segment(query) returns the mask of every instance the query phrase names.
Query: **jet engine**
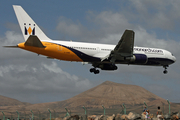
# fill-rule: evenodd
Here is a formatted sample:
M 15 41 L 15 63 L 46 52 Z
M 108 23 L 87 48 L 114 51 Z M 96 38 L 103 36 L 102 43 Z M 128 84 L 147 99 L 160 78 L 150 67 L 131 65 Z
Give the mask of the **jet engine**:
M 145 64 L 148 60 L 147 56 L 143 54 L 134 54 L 133 57 L 127 57 L 124 59 L 130 62 L 132 62 L 138 64 Z

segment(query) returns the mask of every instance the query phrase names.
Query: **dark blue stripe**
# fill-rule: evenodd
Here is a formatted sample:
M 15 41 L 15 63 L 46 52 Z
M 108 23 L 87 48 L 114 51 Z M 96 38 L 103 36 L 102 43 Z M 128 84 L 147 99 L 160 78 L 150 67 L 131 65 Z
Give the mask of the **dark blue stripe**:
M 135 62 L 130 62 L 122 60 L 116 60 L 116 64 L 125 64 L 140 65 L 145 65 L 158 66 L 169 65 L 173 63 L 174 63 L 174 61 L 170 59 L 162 58 L 148 58 L 147 63 L 145 63 L 145 64 L 134 61 Z
M 147 61 L 146 65 L 168 65 L 174 63 L 174 61 L 170 59 L 162 58 L 148 58 L 148 63 Z
M 32 32 L 32 35 L 35 35 L 35 26 Z
M 27 35 L 27 31 L 26 26 L 24 30 L 25 30 L 25 35 Z
M 61 45 L 62 46 L 70 50 L 77 55 L 78 57 L 81 58 L 84 62 L 100 62 L 101 60 L 100 58 L 97 58 L 97 57 L 92 57 L 92 56 L 87 55 L 87 54 L 84 53 L 75 49 L 66 46 L 67 46 Z M 60 45 L 60 44 L 59 44 Z

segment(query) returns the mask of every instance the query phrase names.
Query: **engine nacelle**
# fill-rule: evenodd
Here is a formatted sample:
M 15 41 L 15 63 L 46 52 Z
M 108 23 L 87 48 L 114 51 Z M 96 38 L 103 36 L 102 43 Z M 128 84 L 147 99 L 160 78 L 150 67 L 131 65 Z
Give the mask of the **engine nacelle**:
M 134 55 L 135 57 L 135 63 L 138 63 L 143 64 L 147 63 L 148 59 L 146 55 L 142 54 L 136 54 Z
M 97 67 L 100 68 L 103 70 L 117 70 L 119 68 L 115 65 L 104 63 L 105 64 L 101 64 Z
M 148 59 L 146 55 L 142 54 L 134 54 L 133 57 L 126 57 L 125 60 L 127 60 L 127 61 L 139 64 L 143 64 L 147 63 L 147 61 Z

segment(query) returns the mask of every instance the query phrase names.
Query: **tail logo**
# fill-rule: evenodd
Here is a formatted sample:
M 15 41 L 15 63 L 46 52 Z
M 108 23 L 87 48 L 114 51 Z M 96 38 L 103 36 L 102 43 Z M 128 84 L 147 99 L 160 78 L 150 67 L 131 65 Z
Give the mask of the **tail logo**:
M 28 29 L 26 23 L 24 23 L 25 33 L 25 35 L 35 35 L 35 24 L 33 25 L 29 24 L 29 28 Z M 34 27 L 31 27 L 32 26 Z

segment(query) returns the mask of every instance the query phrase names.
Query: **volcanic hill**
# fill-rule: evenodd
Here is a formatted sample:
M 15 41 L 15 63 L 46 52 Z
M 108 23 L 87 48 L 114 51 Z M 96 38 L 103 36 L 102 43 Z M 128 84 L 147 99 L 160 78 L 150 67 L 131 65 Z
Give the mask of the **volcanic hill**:
M 84 92 L 69 99 L 64 101 L 58 102 L 58 106 L 73 108 L 77 108 L 80 107 L 85 106 L 89 108 L 102 108 L 101 104 L 102 105 L 106 105 L 106 107 L 112 108 L 116 106 L 122 105 L 123 103 L 131 106 L 144 104 L 145 101 L 147 103 L 155 101 L 153 102 L 156 102 L 153 104 L 159 103 L 159 101 L 166 103 L 166 100 L 163 99 L 154 94 L 139 86 L 133 85 L 129 85 L 111 82 L 109 81 L 107 81 L 95 87 Z
M 14 99 L 0 95 L 0 106 L 10 106 L 23 105 L 30 105 L 30 103 L 21 102 L 15 99 Z
M 108 108 L 115 108 L 120 107 L 123 103 L 127 106 L 131 107 L 132 106 L 141 106 L 145 103 L 144 102 L 151 104 L 151 106 L 155 106 L 160 105 L 163 103 L 167 103 L 165 99 L 161 98 L 154 94 L 139 86 L 133 85 L 129 85 L 111 82 L 109 81 L 107 81 L 95 87 L 90 89 L 71 98 L 63 101 L 47 103 L 36 104 L 28 106 L 27 109 L 35 108 L 41 108 L 46 109 L 44 108 L 58 109 L 62 108 L 64 110 L 65 106 L 66 108 L 77 109 L 82 109 L 82 106 L 86 106 L 86 108 L 102 108 L 102 105 L 105 105 L 107 109 Z

